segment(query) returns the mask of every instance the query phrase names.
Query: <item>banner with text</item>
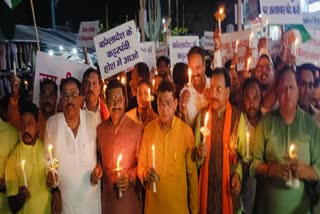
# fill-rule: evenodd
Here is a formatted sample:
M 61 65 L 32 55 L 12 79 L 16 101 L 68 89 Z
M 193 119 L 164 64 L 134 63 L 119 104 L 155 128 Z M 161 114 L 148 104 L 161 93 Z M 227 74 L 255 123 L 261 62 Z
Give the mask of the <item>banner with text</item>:
M 205 50 L 212 51 L 214 50 L 214 45 L 213 36 L 214 32 L 209 31 L 205 31 L 204 34 L 203 47 Z
M 187 54 L 192 47 L 195 46 L 199 46 L 199 37 L 197 36 L 171 36 L 169 40 L 170 61 L 170 63 L 173 68 L 175 64 L 179 62 L 181 62 L 188 63 L 187 56 Z
M 154 68 L 156 68 L 156 57 L 155 42 L 143 42 L 145 43 L 140 43 L 141 52 L 143 60 L 143 62 L 147 64 L 148 66 L 150 71 Z
M 157 60 L 160 56 L 165 56 L 169 58 L 169 54 L 168 47 L 167 45 L 162 45 L 156 48 L 156 56 Z
M 81 22 L 78 35 L 77 44 L 78 47 L 82 47 L 93 48 L 94 46 L 94 44 L 93 37 L 97 35 L 99 30 L 99 21 L 93 21 L 91 22 Z
M 125 71 L 129 68 L 133 68 L 136 63 L 143 61 L 141 53 L 140 45 L 137 32 L 136 31 L 136 26 L 133 20 L 132 20 L 95 37 L 94 36 L 94 41 L 97 53 L 97 56 L 101 72 L 103 79 L 108 78 L 120 72 Z
M 59 86 L 62 79 L 66 78 L 71 77 L 77 78 L 81 82 L 83 74 L 90 66 L 85 64 L 70 60 L 57 56 L 51 56 L 46 53 L 37 51 L 37 56 L 35 74 L 35 78 L 33 96 L 33 102 L 38 105 L 39 103 L 40 86 L 40 82 L 45 79 L 51 79 Z
M 300 0 L 280 0 L 282 1 L 276 0 L 260 0 L 261 11 L 262 17 L 262 23 L 266 23 L 267 19 L 269 24 L 302 24 L 302 16 L 301 5 Z

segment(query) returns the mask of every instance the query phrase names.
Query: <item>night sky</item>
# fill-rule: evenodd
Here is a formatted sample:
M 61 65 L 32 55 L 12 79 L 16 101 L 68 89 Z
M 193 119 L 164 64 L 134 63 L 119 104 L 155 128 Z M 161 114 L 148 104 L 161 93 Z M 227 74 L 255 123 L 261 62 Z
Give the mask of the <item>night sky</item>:
M 59 0 L 56 9 L 56 26 L 65 26 L 68 22 L 73 32 L 77 32 L 81 21 L 87 21 L 100 20 L 105 25 L 106 4 L 108 5 L 109 21 L 109 29 L 120 24 L 124 23 L 127 15 L 129 20 L 134 19 L 136 15 L 138 18 L 139 0 Z M 212 30 L 216 24 L 213 17 L 214 13 L 221 4 L 220 1 L 226 6 L 228 20 L 222 23 L 224 27 L 228 22 L 233 23 L 234 18 L 233 13 L 234 6 L 233 5 L 233 0 L 196 0 L 178 0 L 179 8 L 179 25 L 182 26 L 182 6 L 184 3 L 185 25 L 190 29 L 191 33 L 198 34 L 203 34 L 203 30 Z M 34 2 L 36 15 L 38 26 L 49 28 L 51 27 L 50 4 L 50 0 L 33 0 Z M 29 0 L 24 0 L 15 10 L 16 24 L 33 25 Z M 162 11 L 162 15 L 165 16 L 168 14 L 168 0 L 161 0 Z M 176 25 L 175 21 L 176 13 L 176 4 L 177 0 L 171 0 L 172 9 L 171 10 L 174 26 Z

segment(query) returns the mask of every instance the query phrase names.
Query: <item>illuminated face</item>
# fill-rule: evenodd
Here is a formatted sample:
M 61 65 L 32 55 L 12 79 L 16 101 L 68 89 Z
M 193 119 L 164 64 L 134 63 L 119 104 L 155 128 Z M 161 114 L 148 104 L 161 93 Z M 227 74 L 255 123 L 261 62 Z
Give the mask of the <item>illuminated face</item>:
M 53 114 L 55 111 L 57 100 L 57 95 L 53 84 L 48 84 L 43 87 L 43 91 L 40 92 L 40 98 L 39 102 L 40 104 L 40 108 L 42 111 L 43 112 L 49 114 Z
M 309 106 L 312 100 L 313 93 L 314 89 L 314 79 L 313 74 L 311 70 L 303 70 L 300 75 L 299 88 L 299 103 L 305 106 Z
M 148 99 L 147 101 L 148 95 L 148 90 L 149 88 L 147 84 L 140 84 L 142 85 L 138 86 L 137 93 L 137 100 L 139 108 L 147 108 L 149 104 Z M 151 92 L 151 89 L 150 90 Z
M 243 95 L 244 107 L 245 112 L 249 118 L 256 118 L 258 115 L 260 111 L 261 104 L 261 100 L 262 96 L 261 93 L 259 86 L 255 83 L 251 83 L 253 84 L 248 85 L 245 90 Z
M 80 94 L 80 92 L 75 82 L 67 82 L 62 89 L 62 110 L 65 116 L 70 118 L 75 118 L 79 116 L 79 113 L 81 105 L 83 101 L 83 97 Z
M 94 100 L 98 99 L 101 91 L 101 87 L 99 77 L 96 73 L 92 72 L 84 79 L 83 84 L 83 95 L 84 95 L 86 100 Z
M 172 122 L 178 103 L 177 98 L 176 100 L 172 92 L 164 91 L 166 92 L 159 92 L 158 94 L 158 98 L 157 102 L 158 108 L 159 118 L 162 123 L 168 123 Z
M 164 61 L 160 61 L 157 67 L 158 74 L 162 76 L 164 78 L 166 78 L 169 73 L 170 69 L 169 70 L 169 65 L 167 65 Z
M 107 103 L 108 109 L 110 113 L 111 119 L 114 121 L 119 121 L 124 116 L 125 112 L 125 106 L 126 102 L 125 97 L 123 93 L 122 88 L 116 88 L 108 90 L 107 95 Z
M 223 74 L 218 74 L 220 75 L 213 75 L 211 78 L 211 87 L 212 97 L 211 101 L 213 109 L 216 110 L 222 110 L 225 106 L 229 98 L 230 93 L 230 89 L 226 87 L 225 79 Z
M 30 113 L 26 113 L 21 116 L 20 134 L 21 132 L 22 141 L 27 145 L 32 145 L 36 141 L 38 130 L 38 124 L 33 114 Z
M 190 69 L 191 67 L 192 73 L 192 83 L 195 87 L 199 87 L 201 84 L 201 78 L 202 80 L 205 76 L 205 64 L 203 59 L 201 55 L 197 54 L 193 54 L 189 57 L 188 62 Z
M 279 106 L 281 110 L 281 108 L 288 109 L 288 108 L 291 109 L 296 108 L 298 100 L 298 87 L 296 81 L 295 76 L 292 72 L 288 71 L 281 76 L 280 82 L 277 88 L 277 94 L 279 102 Z
M 258 62 L 256 68 L 255 73 L 256 77 L 262 86 L 263 85 L 269 85 L 273 82 L 274 78 L 274 72 L 272 64 L 267 57 L 261 57 Z

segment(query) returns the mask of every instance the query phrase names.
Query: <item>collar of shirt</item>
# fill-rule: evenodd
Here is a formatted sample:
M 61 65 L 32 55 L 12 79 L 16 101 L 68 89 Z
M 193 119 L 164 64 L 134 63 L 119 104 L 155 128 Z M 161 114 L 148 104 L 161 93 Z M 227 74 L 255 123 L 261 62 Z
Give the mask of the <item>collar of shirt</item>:
M 176 116 L 174 116 L 169 130 L 167 131 L 164 129 L 162 125 L 159 117 L 157 118 L 160 129 L 164 134 L 166 134 L 171 131 L 175 124 L 176 120 Z
M 100 112 L 100 97 L 98 100 L 98 107 L 96 112 L 94 112 L 92 113 Z M 84 102 L 83 108 L 84 110 L 88 110 L 89 111 L 86 106 L 86 102 Z

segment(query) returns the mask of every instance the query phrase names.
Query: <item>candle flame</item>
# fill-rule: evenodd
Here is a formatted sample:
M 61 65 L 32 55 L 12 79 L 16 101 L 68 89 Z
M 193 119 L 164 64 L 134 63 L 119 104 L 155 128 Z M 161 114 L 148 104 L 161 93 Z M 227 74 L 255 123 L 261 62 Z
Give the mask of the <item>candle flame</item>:
M 238 46 L 239 42 L 239 40 L 236 40 L 236 46 Z
M 148 88 L 148 96 L 152 95 L 151 94 L 151 90 L 152 89 Z
M 104 82 L 103 89 L 103 91 L 106 92 L 107 86 Z
M 124 77 L 121 78 L 121 83 L 124 84 L 126 84 L 126 78 Z
M 224 10 L 224 8 L 222 6 L 219 10 L 219 14 L 223 14 Z
M 152 145 L 152 152 L 155 152 L 155 147 L 156 146 Z
M 155 79 L 153 79 L 152 82 L 153 88 L 155 85 Z
M 48 146 L 48 151 L 51 152 L 53 148 L 53 146 L 54 145 L 50 144 Z
M 298 38 L 296 38 L 295 41 L 295 46 L 297 46 L 299 42 Z
M 24 84 L 27 85 L 28 85 L 28 81 L 26 80 L 24 80 Z
M 120 76 L 117 76 L 117 80 L 121 81 L 120 80 Z
M 246 133 L 247 140 L 249 143 L 250 139 L 250 132 L 248 130 Z
M 188 72 L 189 83 L 191 83 L 192 73 L 191 67 L 190 69 L 189 67 Z
M 295 145 L 293 144 L 291 144 L 289 148 L 289 157 L 291 158 L 295 158 L 296 157 L 295 150 Z

